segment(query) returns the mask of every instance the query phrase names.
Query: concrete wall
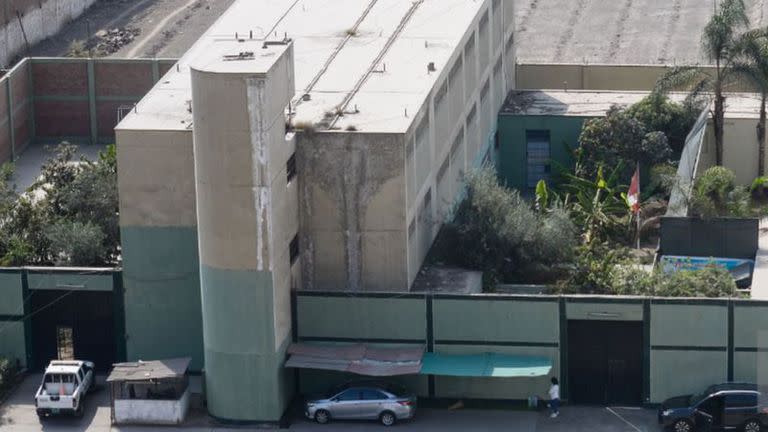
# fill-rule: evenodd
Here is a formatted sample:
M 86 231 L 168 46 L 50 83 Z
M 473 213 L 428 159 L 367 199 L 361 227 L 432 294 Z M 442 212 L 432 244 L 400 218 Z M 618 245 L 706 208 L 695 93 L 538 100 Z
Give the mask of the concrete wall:
M 21 61 L 0 80 L 0 164 L 14 160 L 30 144 L 35 142 L 56 143 L 67 140 L 77 143 L 113 143 L 115 139 L 114 128 L 118 122 L 118 107 L 129 108 L 141 99 L 160 77 L 162 72 L 170 68 L 175 60 L 76 59 L 54 58 L 29 58 Z
M 297 158 L 301 210 L 302 281 L 306 289 L 361 291 L 407 291 L 405 203 L 404 144 L 400 134 L 378 134 L 329 132 L 298 135 Z
M 297 324 L 295 340 L 299 342 L 333 344 L 364 343 L 383 346 L 424 346 L 427 351 L 462 354 L 484 352 L 545 356 L 553 360 L 553 374 L 561 377 L 564 398 L 568 399 L 567 354 L 563 350 L 568 345 L 567 320 L 587 320 L 638 321 L 643 323 L 643 398 L 646 403 L 658 403 L 668 397 L 700 391 L 708 385 L 734 380 L 755 382 L 766 378 L 760 371 L 768 346 L 768 302 L 747 300 L 683 299 L 571 296 L 563 297 L 487 295 L 441 295 L 364 293 L 353 296 L 341 293 L 297 292 L 295 309 Z M 547 378 L 501 379 L 409 376 L 396 378 L 421 396 L 453 398 L 469 397 L 474 398 L 524 399 L 531 394 L 539 394 L 547 385 Z M 297 372 L 301 393 L 321 391 L 330 385 L 352 378 L 344 374 L 307 370 Z
M 8 65 L 19 55 L 26 51 L 27 45 L 31 46 L 45 39 L 56 35 L 65 24 L 75 19 L 97 0 L 1 0 L 0 5 L 0 68 Z
M 190 391 L 186 390 L 178 400 L 150 400 L 128 399 L 119 399 L 114 401 L 114 421 L 118 424 L 141 424 L 154 425 L 158 424 L 167 425 L 181 424 L 184 420 L 189 410 L 190 398 Z
M 191 370 L 200 370 L 203 366 L 202 326 L 197 242 L 194 167 L 191 131 L 156 131 L 141 133 L 126 131 L 117 131 L 118 185 L 119 189 L 121 242 L 123 249 L 127 346 L 127 356 L 130 360 L 184 356 L 192 357 Z
M 298 228 L 295 185 L 287 185 L 286 164 L 293 151 L 293 141 L 286 141 L 284 112 L 295 90 L 293 84 L 293 50 L 289 45 L 266 71 L 259 70 L 235 72 L 217 69 L 215 62 L 206 63 L 200 68 L 192 67 L 192 98 L 194 121 L 194 157 L 206 386 L 209 413 L 214 417 L 230 421 L 278 422 L 293 392 L 289 377 L 281 367 L 290 332 L 290 300 L 289 243 Z
M 427 101 L 415 116 L 411 127 L 405 135 L 405 154 L 406 214 L 403 226 L 407 227 L 407 287 L 413 282 L 443 221 L 451 218 L 456 204 L 464 197 L 463 174 L 489 160 L 496 130 L 496 115 L 504 100 L 508 90 L 514 87 L 515 80 L 514 63 L 514 21 L 511 1 L 487 1 L 463 36 L 451 58 L 437 80 Z
M 724 128 L 723 151 L 723 165 L 735 172 L 737 185 L 751 185 L 753 180 L 758 176 L 758 146 L 756 134 L 757 118 L 749 119 L 740 119 L 726 118 Z M 714 152 L 714 131 L 709 129 L 707 139 L 711 141 L 711 145 L 705 148 L 709 151 L 710 146 Z M 768 151 L 765 156 L 766 167 L 768 165 Z M 700 169 L 699 176 L 706 170 Z M 715 153 L 711 157 L 714 159 Z
M 25 59 L 18 64 L 4 76 L 0 80 L 0 164 L 13 160 L 21 153 L 32 140 L 34 133 L 33 106 L 31 94 L 32 90 L 30 75 L 31 63 Z
M 571 151 L 578 147 L 578 140 L 585 117 L 547 116 L 521 116 L 501 114 L 498 117 L 499 143 L 499 150 L 497 166 L 500 178 L 509 186 L 523 191 L 527 190 L 527 139 L 526 132 L 531 131 L 549 131 L 550 136 L 551 168 L 552 175 L 556 174 L 559 165 L 565 168 L 571 168 L 574 162 Z

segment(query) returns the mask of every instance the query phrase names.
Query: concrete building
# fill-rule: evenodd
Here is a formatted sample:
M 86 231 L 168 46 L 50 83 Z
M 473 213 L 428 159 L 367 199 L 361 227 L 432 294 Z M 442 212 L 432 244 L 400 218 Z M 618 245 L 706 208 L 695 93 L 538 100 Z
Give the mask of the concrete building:
M 422 0 L 410 3 L 397 0 L 307 0 L 290 3 L 244 0 L 237 1 L 116 128 L 124 267 L 127 358 L 163 358 L 182 353 L 193 356 L 192 369 L 205 368 L 210 414 L 233 421 L 277 421 L 285 410 L 293 388 L 282 363 L 291 334 L 291 288 L 363 291 L 408 291 L 443 218 L 461 194 L 461 173 L 491 158 L 496 114 L 514 80 L 511 1 Z
M 524 90 L 511 93 L 499 114 L 498 128 L 499 134 L 498 168 L 500 175 L 509 186 L 522 190 L 532 190 L 540 179 L 548 179 L 554 162 L 564 166 L 571 166 L 573 162 L 570 151 L 578 146 L 578 140 L 584 121 L 590 118 L 603 117 L 612 105 L 627 107 L 638 102 L 648 95 L 648 91 L 572 90 Z M 737 184 L 750 185 L 758 174 L 758 148 L 755 130 L 759 117 L 760 95 L 752 93 L 733 93 L 727 95 L 725 116 L 723 165 L 735 172 Z M 700 155 L 696 158 L 697 172 L 701 173 L 715 164 L 714 133 L 710 118 Z M 684 99 L 685 94 L 671 94 L 670 99 L 680 102 Z

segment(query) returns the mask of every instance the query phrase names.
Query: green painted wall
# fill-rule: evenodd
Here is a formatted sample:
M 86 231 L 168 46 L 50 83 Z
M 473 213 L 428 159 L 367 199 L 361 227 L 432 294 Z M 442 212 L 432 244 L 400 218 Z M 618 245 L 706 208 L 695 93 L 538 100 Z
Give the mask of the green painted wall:
M 30 271 L 28 275 L 29 287 L 30 290 L 65 290 L 88 291 L 103 291 L 110 292 L 113 288 L 113 277 L 111 273 L 101 274 L 82 274 L 89 272 L 86 270 L 76 273 L 70 272 L 34 272 Z
M 659 403 L 667 398 L 679 395 L 689 394 L 704 390 L 707 386 L 718 383 L 727 382 L 727 351 L 663 350 L 652 349 L 650 355 L 651 366 L 650 383 L 650 403 Z
M 727 305 L 707 305 L 657 304 L 653 303 L 651 307 L 651 336 L 652 346 L 715 347 L 727 347 L 728 334 Z
M 426 340 L 426 320 L 424 299 L 417 299 L 334 297 L 298 297 L 297 302 L 298 315 L 302 320 L 299 329 L 299 337 L 337 337 L 368 339 L 417 339 Z
M 452 300 L 439 298 L 434 300 L 434 337 L 437 342 L 441 340 L 543 343 L 559 343 L 559 320 L 557 300 L 539 302 L 479 300 Z
M 285 410 L 293 388 L 289 379 L 290 374 L 283 367 L 288 340 L 275 342 L 274 330 L 272 273 L 267 271 L 225 270 L 201 265 L 202 309 L 204 328 L 206 377 L 206 388 L 209 412 L 214 416 L 225 420 L 277 422 Z
M 125 295 L 126 346 L 128 360 L 147 359 L 158 359 L 185 356 L 192 356 L 191 370 L 198 371 L 203 368 L 203 348 L 197 236 L 195 227 L 125 227 L 120 228 L 123 250 L 123 279 Z
M 23 315 L 23 300 L 21 271 L 17 272 L 7 272 L 0 273 L 0 315 Z
M 497 166 L 500 176 L 508 186 L 523 190 L 526 186 L 526 130 L 550 130 L 550 149 L 552 160 L 569 168 L 573 163 L 569 149 L 576 148 L 583 123 L 587 118 L 571 116 L 528 116 L 500 114 L 498 120 L 499 145 Z M 557 171 L 553 163 L 552 170 L 553 174 Z

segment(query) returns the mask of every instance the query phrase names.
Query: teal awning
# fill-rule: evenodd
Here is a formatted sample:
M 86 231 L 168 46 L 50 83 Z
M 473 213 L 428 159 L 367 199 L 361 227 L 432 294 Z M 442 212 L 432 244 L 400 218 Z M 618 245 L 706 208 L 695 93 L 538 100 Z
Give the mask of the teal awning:
M 425 353 L 422 359 L 422 366 L 420 374 L 427 375 L 461 376 L 468 377 L 535 377 L 548 375 L 553 367 L 551 359 L 544 357 L 537 357 L 506 355 L 495 353 L 487 353 L 471 355 L 452 355 L 436 353 Z

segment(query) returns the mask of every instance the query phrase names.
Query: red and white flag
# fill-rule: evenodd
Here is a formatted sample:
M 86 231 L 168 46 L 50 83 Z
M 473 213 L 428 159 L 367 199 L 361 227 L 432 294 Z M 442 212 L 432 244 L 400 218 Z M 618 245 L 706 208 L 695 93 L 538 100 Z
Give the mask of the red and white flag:
M 638 166 L 631 180 L 631 181 L 627 196 L 627 200 L 632 213 L 637 214 L 640 209 L 640 179 L 639 166 Z

